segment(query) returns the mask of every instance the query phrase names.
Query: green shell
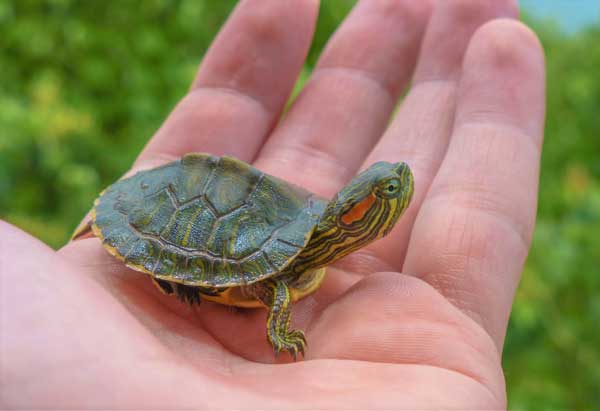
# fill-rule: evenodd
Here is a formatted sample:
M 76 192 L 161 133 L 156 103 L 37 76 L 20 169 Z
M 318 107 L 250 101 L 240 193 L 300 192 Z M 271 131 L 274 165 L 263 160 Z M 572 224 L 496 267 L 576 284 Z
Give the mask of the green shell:
M 96 200 L 93 219 L 93 231 L 102 239 L 105 247 L 129 266 L 157 278 L 193 286 L 224 287 L 248 284 L 270 277 L 281 272 L 305 247 L 326 206 L 326 201 L 300 188 L 268 175 L 239 160 L 194 153 L 159 168 L 141 172 L 113 184 Z

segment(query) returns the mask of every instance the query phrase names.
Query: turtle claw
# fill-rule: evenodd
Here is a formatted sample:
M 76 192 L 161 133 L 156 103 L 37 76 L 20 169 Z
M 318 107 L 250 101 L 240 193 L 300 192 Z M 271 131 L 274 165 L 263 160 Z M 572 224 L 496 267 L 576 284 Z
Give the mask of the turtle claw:
M 301 330 L 297 330 L 293 332 L 300 341 L 301 341 L 302 349 L 303 350 L 306 348 L 307 342 L 304 332 Z
M 298 350 L 302 355 L 303 358 L 305 355 L 305 346 L 306 346 L 304 342 L 303 344 L 301 344 L 298 348 Z
M 301 330 L 295 330 L 290 334 L 292 342 L 293 340 L 294 342 L 294 350 L 297 354 L 297 352 L 301 353 L 304 358 L 306 346 L 306 338 L 303 331 Z M 296 356 L 294 354 L 294 361 Z
M 306 339 L 303 331 L 299 330 L 294 331 L 290 332 L 281 337 L 274 339 L 272 343 L 273 348 L 275 357 L 278 357 L 280 352 L 287 351 L 292 357 L 296 361 L 299 353 L 304 357 L 306 348 Z
M 287 350 L 296 362 L 299 352 L 304 358 L 306 346 L 306 339 L 303 330 L 296 330 L 288 333 L 285 337 L 282 342 L 282 349 Z

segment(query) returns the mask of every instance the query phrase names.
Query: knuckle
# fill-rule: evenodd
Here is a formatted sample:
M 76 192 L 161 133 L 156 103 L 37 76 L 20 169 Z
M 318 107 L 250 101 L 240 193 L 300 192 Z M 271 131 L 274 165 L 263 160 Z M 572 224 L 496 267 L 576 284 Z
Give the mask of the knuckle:
M 450 16 L 452 20 L 456 21 L 459 24 L 467 24 L 484 20 L 495 17 L 518 17 L 518 6 L 516 0 L 483 1 L 475 0 L 452 0 L 454 1 L 441 2 L 440 12 Z
M 430 5 L 427 1 L 399 0 L 394 1 L 384 0 L 377 0 L 379 1 L 366 2 L 367 7 L 369 7 L 375 12 L 387 18 L 391 18 L 398 21 L 399 23 L 414 22 L 422 22 L 430 10 Z

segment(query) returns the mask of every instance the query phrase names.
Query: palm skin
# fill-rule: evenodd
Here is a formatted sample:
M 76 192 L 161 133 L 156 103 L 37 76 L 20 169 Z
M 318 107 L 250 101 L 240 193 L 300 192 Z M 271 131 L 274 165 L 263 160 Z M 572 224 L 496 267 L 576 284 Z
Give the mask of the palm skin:
M 143 151 L 131 171 L 158 165 L 192 150 L 234 155 L 261 169 L 329 197 L 358 170 L 378 160 L 408 162 L 415 175 L 415 195 L 408 211 L 388 237 L 332 266 L 321 290 L 294 305 L 294 326 L 307 332 L 308 350 L 304 361 L 292 362 L 287 354 L 275 358 L 265 338 L 265 310 L 239 310 L 206 302 L 194 309 L 158 292 L 145 275 L 127 269 L 104 251 L 97 238 L 74 241 L 57 252 L 6 223 L 0 223 L 0 404 L 5 408 L 90 408 L 361 409 L 504 408 L 506 400 L 500 357 L 512 299 L 529 245 L 534 222 L 544 107 L 544 70 L 542 52 L 534 34 L 511 18 L 518 12 L 513 1 L 482 2 L 463 0 L 434 3 L 408 1 L 360 1 L 330 42 L 307 86 L 278 126 L 274 128 L 309 46 L 317 11 L 316 1 L 241 2 L 208 52 L 192 88 Z M 413 86 L 392 122 L 388 123 L 396 101 L 411 75 Z

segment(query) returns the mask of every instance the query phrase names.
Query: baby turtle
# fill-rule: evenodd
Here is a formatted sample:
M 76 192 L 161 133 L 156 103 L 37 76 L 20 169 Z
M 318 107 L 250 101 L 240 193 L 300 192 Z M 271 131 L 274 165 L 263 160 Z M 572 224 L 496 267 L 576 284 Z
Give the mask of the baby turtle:
M 191 153 L 174 162 L 121 179 L 107 188 L 94 203 L 90 221 L 73 235 L 74 239 L 93 234 L 101 239 L 104 247 L 129 267 L 148 274 L 163 293 L 176 295 L 182 300 L 192 304 L 200 302 L 200 298 L 237 307 L 266 307 L 269 311 L 267 322 L 267 337 L 277 355 L 281 350 L 288 351 L 295 359 L 298 353 L 304 354 L 306 343 L 303 331 L 290 329 L 291 303 L 315 291 L 322 284 L 326 266 L 356 250 L 389 233 L 410 202 L 413 194 L 413 176 L 408 164 L 378 162 L 358 175 L 330 201 L 319 197 L 301 188 L 264 173 L 237 159 L 198 153 Z

